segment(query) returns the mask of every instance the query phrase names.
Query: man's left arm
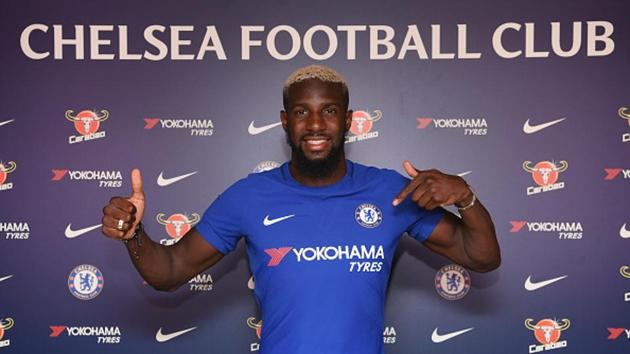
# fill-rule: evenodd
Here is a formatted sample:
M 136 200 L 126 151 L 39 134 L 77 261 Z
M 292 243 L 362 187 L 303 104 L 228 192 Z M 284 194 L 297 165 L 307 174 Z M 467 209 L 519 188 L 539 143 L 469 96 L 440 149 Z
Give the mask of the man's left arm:
M 447 257 L 456 263 L 478 272 L 486 272 L 496 269 L 501 263 L 500 251 L 493 223 L 490 214 L 469 188 L 465 181 L 461 177 L 444 174 L 437 170 L 419 171 L 414 168 L 409 161 L 405 161 L 402 166 L 413 180 L 395 197 L 393 204 L 396 206 L 408 197 L 420 207 L 429 211 L 442 206 L 455 205 L 460 210 L 461 219 L 447 211 L 436 226 L 430 236 L 424 243 L 431 250 Z

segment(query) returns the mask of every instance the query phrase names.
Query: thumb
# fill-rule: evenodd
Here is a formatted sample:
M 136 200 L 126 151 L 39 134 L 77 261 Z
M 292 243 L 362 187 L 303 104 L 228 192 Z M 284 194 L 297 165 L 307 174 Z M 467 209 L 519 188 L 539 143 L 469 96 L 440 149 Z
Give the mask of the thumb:
M 407 160 L 406 159 L 403 163 L 403 166 L 406 172 L 410 177 L 415 178 L 418 174 L 418 170 Z
M 142 185 L 142 179 L 141 174 L 139 169 L 133 169 L 131 175 L 132 195 L 131 197 L 139 198 L 143 199 L 144 195 Z

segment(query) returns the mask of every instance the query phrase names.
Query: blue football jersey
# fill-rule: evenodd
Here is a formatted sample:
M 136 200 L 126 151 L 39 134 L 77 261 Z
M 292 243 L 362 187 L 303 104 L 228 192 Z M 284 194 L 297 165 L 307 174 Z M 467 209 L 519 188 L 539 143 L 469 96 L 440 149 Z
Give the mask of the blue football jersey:
M 383 329 L 385 296 L 394 254 L 401 235 L 406 232 L 419 241 L 426 240 L 445 212 L 441 209 L 428 211 L 419 207 L 408 198 L 398 206 L 391 206 L 394 198 L 410 181 L 395 171 L 364 166 L 347 160 L 346 175 L 335 184 L 322 187 L 303 186 L 291 176 L 288 162 L 271 171 L 250 175 L 232 185 L 211 204 L 196 227 L 202 236 L 224 255 L 232 251 L 241 237 L 245 237 L 252 275 L 255 280 L 255 297 L 262 313 L 261 354 L 383 354 Z

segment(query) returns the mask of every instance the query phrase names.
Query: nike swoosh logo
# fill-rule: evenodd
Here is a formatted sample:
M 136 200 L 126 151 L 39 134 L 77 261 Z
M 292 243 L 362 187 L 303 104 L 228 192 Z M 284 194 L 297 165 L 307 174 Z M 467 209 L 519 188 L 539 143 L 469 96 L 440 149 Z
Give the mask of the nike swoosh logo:
M 68 224 L 65 230 L 65 236 L 70 239 L 78 237 L 86 233 L 101 227 L 103 225 L 101 224 L 100 224 L 76 230 L 72 230 L 71 227 L 72 223 Z
M 269 215 L 267 215 L 263 221 L 263 223 L 265 226 L 269 226 L 274 224 L 285 220 L 295 216 L 296 215 L 293 214 L 289 215 L 273 219 L 269 219 Z
M 260 127 L 255 127 L 254 125 L 254 121 L 252 121 L 249 126 L 248 129 L 248 133 L 251 135 L 256 135 L 262 133 L 275 127 L 281 125 L 281 122 L 278 122 Z
M 168 341 L 179 336 L 189 332 L 197 328 L 198 327 L 194 327 L 175 332 L 168 334 L 163 334 L 162 332 L 162 328 L 159 328 L 158 332 L 157 332 L 155 337 L 156 341 L 161 343 L 164 342 Z
M 437 327 L 436 327 L 433 332 L 431 338 L 431 340 L 435 343 L 441 343 L 445 341 L 449 340 L 455 337 L 470 331 L 474 329 L 475 328 L 469 328 L 441 335 L 437 333 L 438 329 Z
M 627 229 L 626 226 L 628 224 L 624 223 L 620 229 L 619 233 L 620 237 L 621 237 L 625 239 L 630 238 L 630 230 Z
M 190 173 L 170 178 L 164 178 L 163 176 L 163 172 L 161 172 L 157 179 L 157 182 L 158 186 L 164 187 L 172 184 L 186 178 L 191 176 L 197 173 L 199 171 L 195 171 Z
M 15 120 L 13 119 L 11 119 L 6 121 L 0 122 L 0 126 L 6 125 L 7 124 Z
M 0 277 L 0 282 L 1 282 L 10 278 L 14 276 L 12 275 L 7 275 L 9 276 L 5 276 L 1 278 Z
M 561 122 L 567 118 L 561 118 L 556 120 L 536 125 L 530 125 L 529 123 L 529 119 L 527 119 L 523 126 L 523 132 L 527 134 L 532 134 L 551 126 Z
M 534 291 L 546 286 L 563 279 L 567 277 L 567 275 L 564 275 L 559 277 L 543 281 L 537 282 L 532 282 L 531 280 L 531 276 L 528 276 L 528 277 L 525 282 L 524 286 L 526 290 L 530 291 Z
M 461 177 L 465 176 L 471 173 L 473 171 L 467 171 L 465 172 L 459 173 L 458 176 Z

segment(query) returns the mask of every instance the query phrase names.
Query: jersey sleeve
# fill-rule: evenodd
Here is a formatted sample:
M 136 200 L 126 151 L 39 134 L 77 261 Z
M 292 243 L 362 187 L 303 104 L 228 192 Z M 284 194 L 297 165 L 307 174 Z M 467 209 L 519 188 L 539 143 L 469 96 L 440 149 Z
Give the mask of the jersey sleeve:
M 415 239 L 421 242 L 427 240 L 441 219 L 445 211 L 441 208 L 436 208 L 432 210 L 427 210 L 419 206 L 411 199 L 411 195 L 408 195 L 406 199 L 400 204 L 396 208 L 401 215 L 406 226 L 406 232 Z M 395 182 L 391 184 L 396 186 L 395 190 L 392 195 L 397 195 L 411 180 L 399 174 L 398 172 L 393 171 Z
M 224 255 L 232 251 L 242 236 L 242 225 L 243 205 L 246 205 L 237 183 L 230 187 L 215 199 L 204 213 L 200 221 L 196 226 L 197 231 L 212 245 Z

